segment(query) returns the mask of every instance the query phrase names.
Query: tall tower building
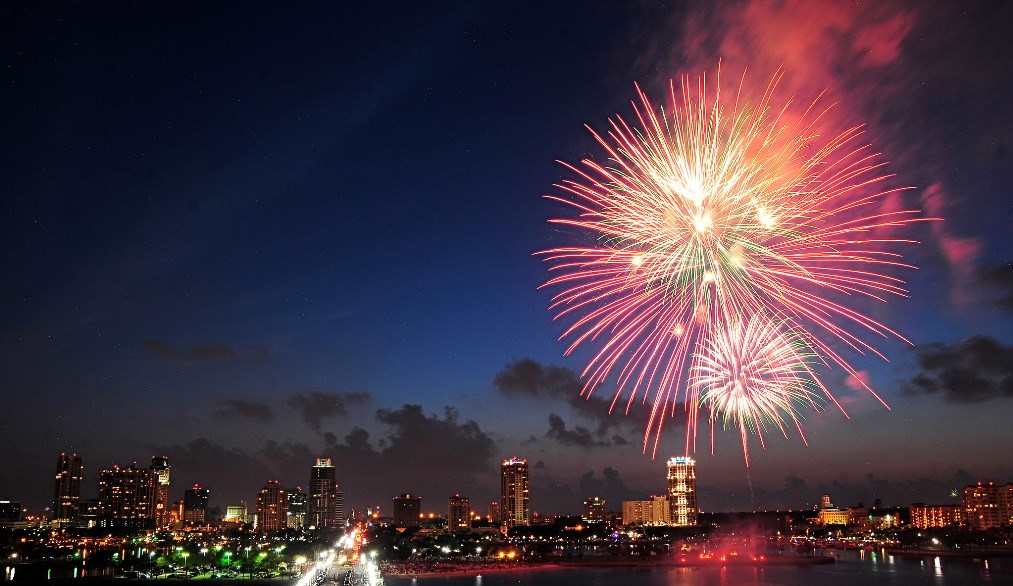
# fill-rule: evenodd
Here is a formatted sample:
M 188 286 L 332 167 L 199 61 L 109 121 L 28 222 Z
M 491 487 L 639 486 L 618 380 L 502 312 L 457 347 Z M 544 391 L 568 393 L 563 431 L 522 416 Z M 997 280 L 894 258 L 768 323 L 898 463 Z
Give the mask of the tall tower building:
M 963 493 L 963 505 L 966 527 L 973 531 L 985 530 L 1001 526 L 1003 522 L 1003 513 L 1000 506 L 1000 488 L 992 482 L 978 482 L 977 484 L 965 486 Z
M 405 493 L 393 498 L 393 519 L 395 527 L 400 527 L 409 528 L 418 526 L 421 512 L 421 497 L 409 493 Z
M 99 492 L 100 526 L 107 528 L 149 529 L 154 527 L 154 518 L 157 476 L 149 469 L 140 467 L 135 462 L 126 468 L 115 465 L 108 469 L 100 470 L 98 477 L 99 481 Z
M 269 480 L 259 493 L 257 500 L 257 514 L 258 532 L 266 534 L 273 533 L 283 530 L 287 527 L 287 519 L 288 501 L 286 493 L 277 480 Z
M 582 516 L 582 521 L 589 523 L 600 523 L 605 521 L 606 513 L 606 502 L 604 498 L 596 496 L 586 498 L 583 504 L 584 508 Z
M 184 492 L 183 507 L 183 521 L 189 525 L 203 525 L 207 519 L 207 513 L 210 494 L 210 489 L 196 482 L 192 487 L 188 489 Z
M 529 505 L 528 464 L 526 459 L 518 458 L 512 458 L 501 461 L 501 510 L 502 522 L 508 527 L 520 525 L 529 525 L 531 520 Z
M 694 526 L 697 522 L 696 472 L 694 459 L 687 457 L 674 457 L 669 459 L 667 466 L 668 496 L 670 503 L 671 524 L 678 526 Z
M 57 459 L 53 504 L 52 502 L 53 519 L 63 524 L 69 523 L 77 519 L 80 505 L 80 489 L 83 476 L 83 465 L 81 456 L 75 453 L 69 454 L 60 452 Z
M 468 530 L 471 526 L 471 507 L 469 498 L 456 493 L 449 497 L 448 508 L 447 526 L 449 531 Z
M 171 523 L 171 506 L 169 498 L 169 490 L 171 483 L 171 467 L 166 456 L 156 456 L 151 459 L 150 468 L 156 476 L 157 481 L 155 503 L 155 520 L 157 528 L 168 527 Z
M 296 529 L 304 527 L 306 521 L 308 500 L 306 492 L 298 486 L 287 491 L 287 496 L 288 504 L 286 524 L 288 528 Z
M 311 468 L 310 489 L 308 507 L 308 524 L 318 529 L 337 528 L 343 524 L 344 517 L 343 504 L 343 495 L 338 486 L 336 479 L 336 470 L 330 458 L 317 458 L 315 465 Z

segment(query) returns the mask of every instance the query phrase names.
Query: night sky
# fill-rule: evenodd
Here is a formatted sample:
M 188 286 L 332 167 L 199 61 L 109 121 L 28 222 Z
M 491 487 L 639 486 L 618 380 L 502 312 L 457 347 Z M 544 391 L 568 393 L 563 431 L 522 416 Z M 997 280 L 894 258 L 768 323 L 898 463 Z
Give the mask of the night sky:
M 894 408 L 888 412 L 837 374 L 827 375 L 853 416 L 828 411 L 807 421 L 810 447 L 779 438 L 752 454 L 752 498 L 735 433 L 718 433 L 717 454 L 697 453 L 701 506 L 706 510 L 809 505 L 828 489 L 838 502 L 948 501 L 951 489 L 977 478 L 1013 479 L 1013 281 L 1011 132 L 1013 128 L 1013 4 L 777 3 L 478 3 L 361 7 L 346 3 L 220 7 L 210 3 L 93 3 L 4 6 L 2 24 L 3 195 L 0 222 L 4 283 L 0 290 L 0 354 L 5 415 L 0 422 L 0 497 L 47 506 L 56 453 L 72 449 L 85 457 L 87 497 L 94 494 L 97 468 L 165 454 L 176 468 L 175 499 L 191 481 L 208 483 L 216 505 L 252 498 L 267 479 L 305 485 L 315 455 L 332 455 L 351 505 L 383 504 L 402 491 L 420 492 L 426 509 L 445 509 L 447 495 L 460 489 L 481 507 L 498 492 L 497 459 L 525 455 L 532 464 L 532 508 L 539 511 L 572 511 L 592 492 L 614 501 L 662 491 L 664 457 L 681 453 L 682 425 L 670 425 L 659 460 L 640 454 L 640 418 L 608 417 L 601 403 L 576 401 L 572 370 L 581 370 L 586 352 L 564 359 L 541 283 L 546 269 L 531 253 L 571 238 L 544 221 L 567 211 L 542 198 L 566 172 L 554 161 L 601 155 L 582 124 L 603 127 L 609 114 L 627 112 L 635 81 L 657 90 L 673 75 L 744 66 L 761 81 L 783 65 L 789 91 L 831 90 L 842 121 L 868 122 L 871 139 L 910 190 L 903 203 L 946 219 L 914 230 L 916 272 L 906 273 L 913 295 L 876 312 L 918 344 L 883 343 L 889 361 L 853 360 Z

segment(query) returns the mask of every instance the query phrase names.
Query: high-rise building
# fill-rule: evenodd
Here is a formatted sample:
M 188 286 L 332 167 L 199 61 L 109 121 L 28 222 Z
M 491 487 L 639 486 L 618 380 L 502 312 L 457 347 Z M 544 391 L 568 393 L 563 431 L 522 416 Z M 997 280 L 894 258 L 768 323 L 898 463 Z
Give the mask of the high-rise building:
M 910 512 L 911 524 L 918 529 L 938 528 L 963 525 L 964 521 L 962 506 L 953 504 L 937 505 L 930 505 L 922 503 L 915 503 L 910 506 Z
M 451 531 L 466 530 L 471 528 L 471 507 L 469 498 L 456 493 L 449 497 L 448 506 L 448 529 Z
M 671 524 L 678 526 L 694 526 L 697 522 L 697 514 L 696 475 L 695 460 L 688 457 L 674 457 L 669 459 L 667 466 L 668 496 L 670 500 L 671 518 Z
M 110 468 L 99 471 L 99 488 L 100 526 L 110 528 L 122 528 L 149 529 L 154 527 L 154 518 L 157 478 L 150 469 L 140 467 L 136 462 L 127 467 L 114 465 Z
M 277 480 L 269 480 L 259 493 L 257 500 L 257 531 L 264 534 L 273 533 L 283 530 L 287 527 L 287 519 L 288 501 L 286 493 Z
M 155 515 L 156 527 L 161 528 L 169 526 L 171 522 L 171 506 L 169 498 L 169 491 L 171 483 L 171 467 L 166 456 L 156 456 L 151 459 L 150 469 L 155 473 L 157 480 L 155 504 Z
M 498 524 L 502 522 L 501 505 L 500 501 L 493 501 L 489 503 L 487 515 L 488 519 L 490 523 Z
M 408 528 L 418 526 L 421 512 L 421 497 L 417 495 L 413 495 L 409 493 L 405 493 L 393 498 L 393 517 L 394 525 L 398 527 Z
M 501 461 L 501 508 L 502 522 L 508 527 L 520 525 L 529 525 L 531 521 L 529 505 L 529 477 L 527 460 L 515 457 Z
M 286 524 L 288 528 L 297 529 L 304 527 L 305 525 L 307 514 L 308 498 L 306 492 L 298 486 L 287 491 L 288 507 Z
M 969 485 L 964 488 L 963 495 L 963 511 L 967 528 L 971 530 L 984 530 L 1002 526 L 1004 514 L 1001 509 L 1000 496 L 1001 488 L 992 482 L 979 482 L 975 485 Z
M 184 492 L 183 505 L 183 522 L 189 525 L 203 525 L 207 520 L 207 513 L 210 494 L 210 489 L 198 483 L 196 483 Z
M 76 520 L 79 511 L 81 482 L 83 478 L 83 465 L 81 456 L 75 453 L 69 454 L 61 452 L 58 456 L 56 469 L 54 495 L 52 507 L 53 513 L 53 520 L 61 524 L 68 524 Z
M 1009 483 L 998 488 L 998 496 L 1000 512 L 1000 523 L 1003 525 L 1013 525 L 1013 483 Z
M 658 526 L 671 524 L 672 515 L 671 508 L 671 500 L 668 495 L 654 496 L 647 500 L 622 501 L 622 521 L 624 526 L 637 526 L 641 525 Z
M 582 521 L 589 523 L 600 523 L 605 521 L 606 513 L 606 502 L 604 498 L 596 496 L 592 496 L 584 500 L 583 507 Z
M 81 499 L 77 523 L 77 527 L 88 528 L 98 527 L 102 519 L 102 513 L 101 504 L 98 499 Z
M 310 489 L 308 507 L 309 525 L 318 529 L 337 528 L 343 525 L 344 518 L 343 505 L 343 495 L 336 480 L 336 470 L 330 458 L 317 458 L 315 465 L 311 468 Z

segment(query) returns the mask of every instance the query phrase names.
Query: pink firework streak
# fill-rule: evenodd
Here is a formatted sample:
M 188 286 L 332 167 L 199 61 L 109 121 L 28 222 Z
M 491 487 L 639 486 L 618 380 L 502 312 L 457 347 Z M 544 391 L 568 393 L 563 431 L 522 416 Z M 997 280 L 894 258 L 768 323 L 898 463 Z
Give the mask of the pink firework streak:
M 819 97 L 800 113 L 792 113 L 789 100 L 774 103 L 780 74 L 775 75 L 757 101 L 742 96 L 742 80 L 730 96 L 721 94 L 719 69 L 717 82 L 709 92 L 705 77 L 669 84 L 670 109 L 656 108 L 637 85 L 632 122 L 615 115 L 604 134 L 588 129 L 607 154 L 606 163 L 584 158 L 578 166 L 561 162 L 574 176 L 556 185 L 562 194 L 545 196 L 572 207 L 576 214 L 549 222 L 574 228 L 592 238 L 594 245 L 562 247 L 539 252 L 550 265 L 551 278 L 542 286 L 559 288 L 550 307 L 558 318 L 572 321 L 559 338 L 569 340 L 566 356 L 585 343 L 598 348 L 582 372 L 584 397 L 611 379 L 616 385 L 610 412 L 623 400 L 628 414 L 638 397 L 651 408 L 642 447 L 656 455 L 665 421 L 683 407 L 687 419 L 686 452 L 695 451 L 702 386 L 689 383 L 691 364 L 723 347 L 730 332 L 754 320 L 802 348 L 794 353 L 769 354 L 781 359 L 798 354 L 810 388 L 848 415 L 811 366 L 839 367 L 889 409 L 885 401 L 867 385 L 840 351 L 885 357 L 866 337 L 896 338 L 910 344 L 903 336 L 848 304 L 859 298 L 885 303 L 888 296 L 907 296 L 904 281 L 884 271 L 911 267 L 895 249 L 916 241 L 890 237 L 891 230 L 926 220 L 918 210 L 897 210 L 883 203 L 886 198 L 911 187 L 886 187 L 885 161 L 863 140 L 863 128 L 856 125 L 828 138 L 821 135 L 821 121 L 830 107 Z M 798 421 L 797 410 L 783 411 L 780 420 Z M 723 420 L 728 413 L 714 413 L 715 403 L 706 400 L 702 405 Z M 751 427 L 737 420 L 740 433 Z M 776 389 L 769 381 L 759 389 Z

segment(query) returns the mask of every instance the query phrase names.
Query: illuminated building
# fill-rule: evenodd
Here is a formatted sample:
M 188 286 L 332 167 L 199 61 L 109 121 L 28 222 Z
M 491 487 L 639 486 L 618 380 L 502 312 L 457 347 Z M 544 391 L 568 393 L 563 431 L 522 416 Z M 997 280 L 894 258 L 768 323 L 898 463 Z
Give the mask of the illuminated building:
M 0 500 L 0 528 L 11 529 L 25 528 L 26 524 L 24 520 L 24 510 L 21 503 L 8 500 Z
M 695 460 L 688 457 L 674 457 L 669 459 L 667 466 L 668 496 L 670 500 L 671 518 L 671 524 L 677 526 L 696 526 L 698 512 L 697 505 Z
M 393 498 L 393 520 L 396 527 L 408 528 L 418 526 L 421 512 L 421 497 L 409 493 L 405 493 Z
M 447 526 L 450 531 L 466 530 L 471 528 L 471 507 L 469 498 L 456 493 L 449 497 L 448 508 Z
M 286 493 L 277 480 L 269 480 L 259 493 L 257 499 L 257 531 L 265 534 L 274 533 L 286 529 L 287 523 L 288 500 Z
M 237 505 L 227 505 L 225 517 L 224 517 L 222 522 L 234 524 L 242 524 L 246 522 L 248 513 L 246 503 L 241 503 Z
M 196 482 L 191 488 L 187 489 L 184 493 L 183 504 L 184 502 L 182 521 L 188 525 L 203 525 L 207 520 L 207 512 L 210 494 L 210 490 Z
M 588 523 L 599 523 L 605 521 L 606 511 L 606 499 L 596 496 L 586 498 L 583 504 L 583 509 L 582 520 Z
M 529 484 L 528 464 L 526 459 L 518 458 L 512 458 L 501 461 L 501 510 L 502 522 L 508 527 L 523 525 L 529 525 L 531 521 L 529 506 Z
M 1000 520 L 1001 524 L 1006 525 L 1013 525 L 1013 482 L 998 488 L 998 496 L 1001 519 Z
M 918 529 L 922 529 L 937 528 L 962 525 L 964 520 L 963 510 L 961 506 L 952 504 L 940 505 L 930 505 L 922 503 L 911 504 L 910 511 L 911 524 Z
M 318 529 L 337 528 L 343 525 L 343 497 L 336 480 L 336 470 L 330 458 L 317 458 L 315 465 L 311 469 L 310 488 L 308 508 L 309 525 Z
M 489 503 L 487 515 L 489 522 L 494 524 L 498 524 L 502 522 L 501 507 L 500 501 L 493 501 Z
M 979 482 L 975 485 L 969 485 L 964 488 L 963 495 L 963 508 L 965 523 L 968 529 L 975 530 L 984 530 L 998 527 L 1003 524 L 1005 515 L 1001 508 L 1000 498 L 1001 488 L 992 482 Z
M 307 507 L 308 501 L 306 492 L 302 488 L 298 486 L 287 491 L 288 507 L 286 524 L 288 528 L 296 529 L 304 527 L 307 515 Z
M 99 525 L 104 528 L 118 528 L 149 529 L 154 527 L 154 512 L 157 478 L 151 470 L 132 463 L 128 468 L 115 465 L 108 469 L 100 470 L 98 477 L 99 483 L 98 496 L 100 511 Z
M 91 528 L 99 526 L 101 519 L 101 506 L 98 499 L 81 499 L 80 504 L 77 526 L 84 528 Z
M 847 509 L 841 509 L 833 505 L 831 498 L 829 494 L 822 495 L 817 521 L 821 525 L 836 525 L 845 526 L 850 524 L 852 519 L 851 511 Z
M 155 473 L 157 480 L 155 506 L 155 515 L 156 527 L 160 528 L 169 526 L 171 523 L 171 509 L 169 497 L 169 491 L 171 483 L 171 467 L 166 456 L 156 456 L 151 459 L 150 469 Z
M 57 460 L 53 504 L 52 502 L 53 520 L 59 524 L 68 524 L 77 518 L 80 500 L 80 488 L 83 477 L 83 465 L 81 455 L 75 454 L 59 453 Z
M 670 525 L 672 517 L 671 506 L 671 500 L 668 495 L 654 496 L 647 500 L 622 501 L 622 518 L 624 526 L 659 526 Z

